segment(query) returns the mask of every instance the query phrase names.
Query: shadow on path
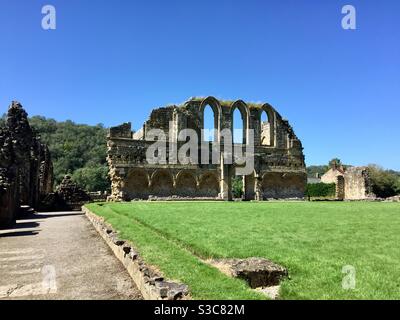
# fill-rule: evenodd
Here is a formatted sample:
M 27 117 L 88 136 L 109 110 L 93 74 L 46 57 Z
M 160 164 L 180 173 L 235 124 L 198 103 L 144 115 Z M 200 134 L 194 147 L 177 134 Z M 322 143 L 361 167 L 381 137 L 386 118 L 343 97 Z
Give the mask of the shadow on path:
M 0 228 L 0 238 L 5 237 L 32 236 L 37 235 L 41 230 L 37 229 L 43 221 L 45 219 L 54 218 L 58 218 L 72 216 L 80 216 L 85 213 L 79 211 L 75 212 L 65 212 L 43 213 L 31 213 L 25 214 L 19 218 L 13 226 L 6 228 Z M 20 231 L 22 229 L 33 229 L 29 230 Z
M 30 222 L 20 222 L 16 223 L 12 228 L 9 229 L 27 229 L 39 227 L 40 223 L 36 221 L 32 221 Z
M 34 230 L 36 231 L 30 230 L 32 231 L 15 231 L 3 233 L 0 233 L 0 238 L 11 237 L 29 236 L 33 236 L 38 235 L 40 230 Z
M 20 217 L 17 221 L 17 226 L 19 222 L 19 221 L 28 220 L 42 219 L 53 218 L 63 217 L 70 216 L 77 216 L 82 215 L 85 213 L 78 211 L 74 212 L 65 212 L 45 213 L 39 213 L 27 214 Z

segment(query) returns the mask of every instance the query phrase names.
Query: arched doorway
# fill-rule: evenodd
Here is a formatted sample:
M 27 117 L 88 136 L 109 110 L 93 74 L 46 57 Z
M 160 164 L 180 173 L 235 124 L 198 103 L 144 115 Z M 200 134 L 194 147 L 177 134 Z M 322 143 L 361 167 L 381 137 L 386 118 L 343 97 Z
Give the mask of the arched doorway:
M 173 179 L 170 173 L 166 170 L 158 170 L 153 173 L 153 174 L 151 178 L 151 194 L 155 196 L 163 197 L 167 197 L 173 195 L 174 192 L 173 187 Z
M 147 173 L 144 169 L 137 169 L 129 172 L 127 181 L 125 185 L 125 192 L 127 196 L 130 200 L 135 199 L 143 199 L 148 197 L 149 187 L 149 181 Z
M 200 177 L 199 188 L 198 192 L 201 197 L 210 197 L 217 198 L 219 193 L 219 181 L 214 173 L 205 173 Z
M 196 180 L 193 174 L 187 171 L 180 171 L 177 176 L 176 179 L 176 192 L 175 190 L 176 195 L 184 197 L 194 197 L 196 196 L 197 186 Z

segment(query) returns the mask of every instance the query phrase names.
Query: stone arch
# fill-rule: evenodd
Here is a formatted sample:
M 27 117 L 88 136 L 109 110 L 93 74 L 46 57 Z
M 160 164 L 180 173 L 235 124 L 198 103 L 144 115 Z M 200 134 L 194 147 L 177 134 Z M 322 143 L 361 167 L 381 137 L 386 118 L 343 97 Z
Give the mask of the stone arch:
M 210 96 L 203 100 L 200 105 L 199 115 L 200 123 L 200 129 L 204 129 L 204 111 L 207 106 L 210 106 L 214 113 L 214 141 L 217 142 L 219 141 L 219 137 L 221 118 L 221 106 L 219 102 L 216 98 Z M 204 138 L 202 134 L 201 136 L 201 140 L 204 141 Z
M 134 169 L 129 171 L 128 174 L 125 185 L 125 193 L 128 199 L 132 200 L 133 199 L 142 199 L 148 197 L 149 187 L 149 177 L 147 171 L 144 169 L 137 168 L 139 169 Z
M 219 184 L 219 180 L 215 174 L 211 172 L 207 172 L 200 176 L 199 180 L 199 184 L 198 193 L 200 197 L 212 197 L 217 198 L 219 194 L 220 187 Z
M 151 176 L 151 192 L 150 190 L 151 195 L 162 197 L 167 197 L 173 195 L 174 187 L 174 181 L 173 177 L 170 172 L 166 169 L 159 169 L 155 171 L 154 171 L 152 175 Z
M 268 104 L 264 104 L 261 108 L 259 112 L 259 120 L 260 126 L 258 129 L 260 133 L 260 137 L 261 145 L 273 147 L 275 146 L 275 111 L 272 107 L 272 106 Z M 263 123 L 262 119 L 262 115 L 264 112 L 267 116 L 268 121 Z
M 241 115 L 243 124 L 243 139 L 242 143 L 246 145 L 247 139 L 248 141 L 247 134 L 249 126 L 249 109 L 246 103 L 241 100 L 237 100 L 239 101 L 234 102 L 231 107 L 230 112 L 231 123 L 232 137 L 234 136 L 233 132 L 234 126 L 234 113 L 236 109 L 238 109 Z
M 195 177 L 191 172 L 186 170 L 182 170 L 177 174 L 176 179 L 176 185 L 175 190 L 176 195 L 186 197 L 196 197 L 197 187 L 197 182 Z

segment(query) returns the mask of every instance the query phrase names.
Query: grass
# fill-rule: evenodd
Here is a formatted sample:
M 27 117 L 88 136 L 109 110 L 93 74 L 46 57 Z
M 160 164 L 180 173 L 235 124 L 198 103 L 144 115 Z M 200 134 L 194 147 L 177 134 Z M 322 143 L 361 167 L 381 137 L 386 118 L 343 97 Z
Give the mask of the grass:
M 340 202 L 266 202 L 262 203 L 190 202 L 139 202 L 131 203 L 89 204 L 89 209 L 104 217 L 118 230 L 122 233 L 122 237 L 130 240 L 137 246 L 145 260 L 161 269 L 167 277 L 182 281 L 190 286 L 194 299 L 259 299 L 264 298 L 248 288 L 242 280 L 229 278 L 203 262 L 198 258 L 247 257 L 265 257 L 285 266 L 289 269 L 290 278 L 282 283 L 281 294 L 282 299 L 400 299 L 400 205 L 396 203 Z M 356 269 L 356 286 L 354 290 L 346 290 L 342 288 L 343 273 L 342 268 L 348 264 Z

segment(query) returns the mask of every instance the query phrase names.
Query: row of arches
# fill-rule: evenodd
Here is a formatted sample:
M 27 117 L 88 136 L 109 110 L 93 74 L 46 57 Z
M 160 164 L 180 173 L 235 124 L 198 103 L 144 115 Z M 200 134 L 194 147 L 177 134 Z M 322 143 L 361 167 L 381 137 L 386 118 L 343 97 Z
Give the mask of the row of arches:
M 257 119 L 257 127 L 250 123 L 249 107 L 242 101 L 238 101 L 233 103 L 230 109 L 229 118 L 234 143 L 242 144 L 246 144 L 247 140 L 247 129 L 251 127 L 259 132 L 260 144 L 267 146 L 274 146 L 274 133 L 275 123 L 274 110 L 267 104 L 258 110 Z M 221 108 L 217 100 L 213 98 L 208 98 L 200 105 L 200 115 L 202 128 L 204 129 L 203 141 L 217 141 L 218 137 L 218 132 L 221 128 Z
M 125 183 L 125 192 L 129 199 L 141 198 L 140 199 L 146 198 L 150 195 L 162 197 L 176 196 L 185 197 L 204 197 L 217 198 L 219 193 L 219 180 L 214 172 L 210 172 L 204 173 L 200 175 L 196 175 L 188 170 L 181 170 L 175 175 L 166 169 L 158 169 L 150 174 L 144 169 L 135 169 L 130 172 Z
M 124 188 L 125 194 L 129 200 L 136 199 L 146 199 L 150 196 L 167 197 L 176 196 L 194 198 L 217 198 L 220 193 L 220 180 L 215 172 L 208 172 L 196 174 L 189 170 L 182 170 L 174 174 L 167 169 L 158 169 L 150 173 L 145 169 L 134 169 L 129 174 L 126 180 Z M 297 174 L 268 172 L 263 174 L 258 185 L 263 199 L 274 198 L 280 199 L 285 198 L 302 198 L 304 195 L 304 181 L 305 177 Z M 248 201 L 255 198 L 255 180 L 254 175 L 246 177 L 244 186 L 243 194 Z

